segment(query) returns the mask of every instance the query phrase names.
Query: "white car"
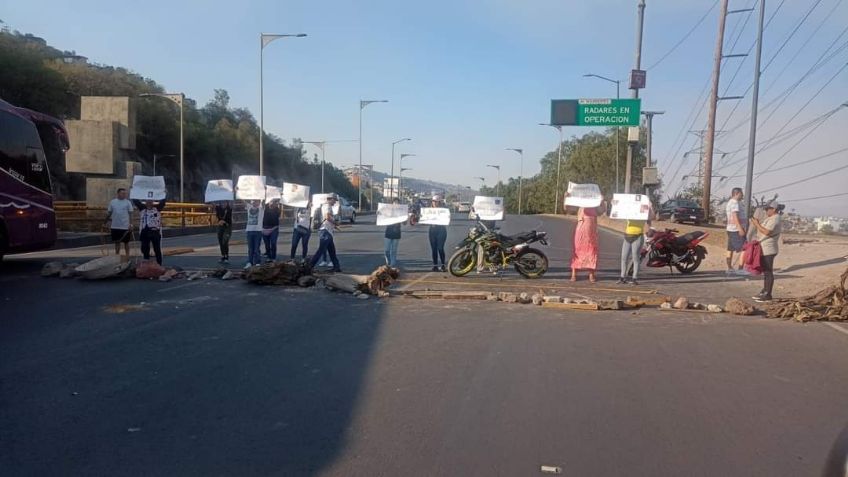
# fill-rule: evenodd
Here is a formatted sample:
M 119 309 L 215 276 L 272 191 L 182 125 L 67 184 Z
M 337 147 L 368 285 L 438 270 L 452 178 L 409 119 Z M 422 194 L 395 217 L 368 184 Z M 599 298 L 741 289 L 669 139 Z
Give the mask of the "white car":
M 341 221 L 348 220 L 350 224 L 354 224 L 356 220 L 356 212 L 354 208 L 347 199 L 343 197 L 339 197 L 339 216 Z
M 459 213 L 470 213 L 471 211 L 471 204 L 467 202 L 461 202 L 457 204 L 456 208 L 456 212 Z

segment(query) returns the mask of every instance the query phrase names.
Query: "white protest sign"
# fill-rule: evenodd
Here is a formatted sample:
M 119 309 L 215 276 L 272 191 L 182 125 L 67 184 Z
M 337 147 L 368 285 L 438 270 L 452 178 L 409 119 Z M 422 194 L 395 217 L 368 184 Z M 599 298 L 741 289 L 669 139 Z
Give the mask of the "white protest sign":
M 159 201 L 165 199 L 167 194 L 164 178 L 163 176 L 148 176 L 134 175 L 133 182 L 130 192 L 130 199 Z
M 650 201 L 648 195 L 638 194 L 614 194 L 612 202 L 612 206 L 610 214 L 610 218 L 615 219 L 640 220 L 648 220 L 650 215 L 651 207 Z
M 282 193 L 282 204 L 287 206 L 303 208 L 307 206 L 309 202 L 310 187 L 308 186 L 286 182 L 283 184 Z
M 394 204 L 378 203 L 376 226 L 386 226 L 404 222 L 408 219 L 409 211 L 408 205 L 404 204 Z
M 417 222 L 424 225 L 442 225 L 446 226 L 450 224 L 451 216 L 450 209 L 444 208 L 421 208 L 420 213 L 420 220 Z
M 239 176 L 237 182 L 236 198 L 244 200 L 264 200 L 266 195 L 266 176 L 261 176 L 245 175 L 243 176 Z
M 565 205 L 578 207 L 589 208 L 597 207 L 601 204 L 602 198 L 600 187 L 596 184 L 578 184 L 569 182 L 565 199 Z
M 497 197 L 475 196 L 473 204 L 473 209 L 479 220 L 503 220 L 504 214 L 504 202 L 502 197 Z
M 312 197 L 312 206 L 311 213 L 314 218 L 316 210 L 323 206 L 323 205 L 327 203 L 327 197 L 333 195 L 328 193 L 322 194 L 314 194 Z M 332 210 L 333 215 L 339 215 L 340 209 L 340 205 L 337 201 Z
M 266 185 L 265 190 L 265 203 L 268 204 L 275 200 L 281 200 L 282 189 L 279 187 L 268 185 Z
M 209 180 L 205 192 L 205 202 L 208 203 L 222 201 L 230 201 L 234 200 L 234 196 L 233 181 L 226 179 L 222 179 L 218 180 Z

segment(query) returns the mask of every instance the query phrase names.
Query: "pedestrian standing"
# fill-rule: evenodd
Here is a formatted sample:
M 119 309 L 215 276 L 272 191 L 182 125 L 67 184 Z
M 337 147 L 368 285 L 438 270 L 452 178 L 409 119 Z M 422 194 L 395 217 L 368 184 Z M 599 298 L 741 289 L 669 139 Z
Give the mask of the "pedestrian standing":
M 746 236 L 748 227 L 747 212 L 742 201 L 744 194 L 741 188 L 736 188 L 732 189 L 732 194 L 726 205 L 727 225 L 726 223 L 727 241 L 726 264 L 727 265 L 726 274 L 748 275 L 749 274 L 744 268 L 744 248 L 746 241 Z M 738 253 L 738 268 L 735 269 L 733 265 L 733 254 Z
M 627 274 L 627 270 L 632 256 L 633 277 L 629 279 L 630 285 L 638 285 L 638 276 L 641 259 L 640 253 L 644 242 L 644 238 L 643 233 L 646 225 L 650 226 L 651 220 L 627 220 L 625 230 L 624 239 L 622 243 L 621 259 L 620 268 L 621 266 L 620 277 L 617 283 L 622 284 L 627 283 L 628 279 Z
M 216 204 L 215 209 L 217 224 L 217 238 L 221 254 L 220 263 L 225 264 L 229 264 L 229 243 L 232 232 L 232 206 L 230 201 L 223 201 Z
M 312 217 L 310 212 L 311 208 L 311 202 L 305 208 L 297 209 L 296 213 L 292 236 L 291 254 L 290 257 L 294 261 L 299 241 L 301 243 L 303 260 L 306 260 L 308 253 L 308 245 L 311 234 L 312 221 Z
M 597 219 L 598 214 L 603 212 L 603 208 L 600 206 L 586 208 L 580 207 L 578 210 L 578 220 L 574 235 L 573 244 L 573 252 L 571 260 L 571 282 L 577 282 L 577 270 L 588 270 L 589 278 L 589 282 L 596 283 L 596 274 L 598 254 L 598 242 Z
M 762 222 L 755 218 L 751 218 L 751 224 L 757 229 L 757 239 L 760 243 L 762 256 L 760 262 L 764 277 L 764 286 L 760 293 L 752 298 L 758 302 L 767 302 L 772 300 L 772 294 L 774 283 L 774 265 L 775 259 L 779 251 L 779 237 L 782 232 L 781 216 L 779 212 L 779 207 L 776 201 L 771 201 L 766 206 L 766 217 Z
M 447 239 L 447 227 L 442 225 L 430 225 L 428 234 L 431 248 L 432 260 L 433 264 L 432 271 L 446 271 L 445 260 L 445 251 L 444 247 Z M 442 198 L 435 194 L 432 198 L 431 205 L 434 208 L 442 207 Z
M 246 224 L 245 229 L 248 248 L 248 260 L 244 267 L 246 269 L 261 264 L 261 255 L 260 250 L 263 236 L 262 233 L 264 209 L 261 200 L 254 200 L 245 203 L 246 213 Z
M 110 235 L 115 247 L 115 254 L 120 255 L 121 244 L 124 244 L 125 256 L 129 259 L 130 248 L 129 244 L 131 239 L 132 233 L 131 216 L 133 209 L 133 205 L 131 201 L 127 199 L 127 190 L 124 188 L 118 188 L 116 192 L 116 198 L 112 199 L 108 205 L 107 210 L 107 216 L 103 224 L 110 224 Z
M 384 235 L 384 252 L 387 265 L 392 268 L 398 268 L 397 259 L 398 248 L 401 237 L 401 223 L 398 223 L 387 226 Z M 397 198 L 392 200 L 392 204 L 400 204 Z
M 332 263 L 334 272 L 341 272 L 340 265 L 336 254 L 336 250 L 334 242 L 334 233 L 337 228 L 338 219 L 335 214 L 334 210 L 337 199 L 336 194 L 332 194 L 327 197 L 327 202 L 321 206 L 321 211 L 322 221 L 319 230 L 319 249 L 312 258 L 310 266 L 314 268 L 325 252 L 329 254 L 330 259 Z
M 140 210 L 140 224 L 139 228 L 142 254 L 145 260 L 150 260 L 150 249 L 152 244 L 157 263 L 162 266 L 163 258 L 161 248 L 161 236 L 162 220 L 161 213 L 166 205 L 166 199 L 155 202 L 149 199 L 143 203 L 137 199 L 133 201 L 134 205 Z
M 273 199 L 265 208 L 263 216 L 263 226 L 262 231 L 265 248 L 266 261 L 272 262 L 276 260 L 277 252 L 277 244 L 279 233 L 279 228 L 281 209 L 279 203 L 279 199 Z

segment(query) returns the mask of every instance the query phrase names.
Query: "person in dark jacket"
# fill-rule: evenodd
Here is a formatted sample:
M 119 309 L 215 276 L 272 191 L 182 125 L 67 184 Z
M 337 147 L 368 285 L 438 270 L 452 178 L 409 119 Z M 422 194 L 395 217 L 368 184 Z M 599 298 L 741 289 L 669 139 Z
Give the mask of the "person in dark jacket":
M 401 223 L 391 225 L 387 226 L 384 234 L 385 254 L 386 263 L 389 267 L 398 268 L 397 259 L 398 248 L 401 237 Z M 398 199 L 393 199 L 392 203 L 397 204 L 399 203 Z
M 161 247 L 161 234 L 162 222 L 161 211 L 166 207 L 166 199 L 156 202 L 149 200 L 142 202 L 136 199 L 132 202 L 140 212 L 140 224 L 139 228 L 142 254 L 145 260 L 150 260 L 150 248 L 152 244 L 157 263 L 161 265 L 163 261 Z
M 445 251 L 444 247 L 447 239 L 447 227 L 442 225 L 430 225 L 428 233 L 431 249 L 433 265 L 432 271 L 446 271 L 445 260 Z M 441 197 L 437 195 L 432 197 L 431 207 L 436 208 L 443 207 Z
M 215 205 L 215 210 L 217 221 L 217 237 L 221 254 L 219 262 L 225 264 L 229 263 L 229 243 L 232 232 L 232 207 L 230 201 L 224 201 Z
M 279 199 L 274 199 L 266 206 L 263 218 L 263 224 L 262 231 L 265 248 L 266 261 L 272 261 L 276 260 L 277 254 L 277 244 L 279 233 L 279 229 L 281 209 L 279 203 Z

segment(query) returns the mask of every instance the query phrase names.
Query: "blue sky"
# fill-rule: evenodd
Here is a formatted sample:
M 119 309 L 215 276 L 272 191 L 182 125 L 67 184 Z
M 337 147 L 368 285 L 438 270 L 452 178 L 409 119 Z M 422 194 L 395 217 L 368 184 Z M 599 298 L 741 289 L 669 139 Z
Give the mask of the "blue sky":
M 557 144 L 556 130 L 536 125 L 548 120 L 551 99 L 614 96 L 614 85 L 581 76 L 588 72 L 624 79 L 633 64 L 637 0 L 580 1 L 432 0 L 427 2 L 367 1 L 148 1 L 130 10 L 123 1 L 27 2 L 0 0 L 0 18 L 17 30 L 42 36 L 56 47 L 75 50 L 97 62 L 130 68 L 204 104 L 218 87 L 229 90 L 232 106 L 248 106 L 258 117 L 259 33 L 308 33 L 308 38 L 279 40 L 265 49 L 265 130 L 286 139 L 323 140 L 356 139 L 358 132 L 358 99 L 388 99 L 390 103 L 370 105 L 364 112 L 363 161 L 387 172 L 390 166 L 392 140 L 413 137 L 396 151 L 418 154 L 406 162 L 413 176 L 476 186 L 475 176 L 485 176 L 491 185 L 496 173 L 484 164 L 501 163 L 505 177 L 520 174 L 518 155 L 503 149 L 514 146 L 525 150 L 524 176 L 538 172 L 538 159 Z M 643 109 L 666 110 L 666 115 L 655 118 L 654 155 L 668 181 L 697 139 L 686 133 L 690 111 L 710 74 L 717 18 L 717 7 L 677 50 L 648 72 L 648 88 L 642 91 Z M 801 76 L 848 24 L 848 2 L 822 0 L 764 73 L 760 99 L 767 103 Z M 848 70 L 838 71 L 848 60 L 847 48 L 803 82 L 762 128 L 760 139 L 769 139 L 835 74 L 833 81 L 783 129 L 788 131 L 848 101 Z M 713 6 L 713 0 L 647 0 L 642 67 L 652 66 Z M 848 111 L 847 107 L 830 118 L 774 166 L 788 165 L 847 147 Z M 848 164 L 848 151 L 806 165 L 765 174 L 755 180 L 755 191 L 773 188 Z M 813 3 L 786 0 L 766 32 L 763 63 L 773 55 Z M 783 199 L 799 199 L 848 191 L 848 169 L 777 190 Z M 745 61 L 732 85 L 729 81 L 742 59 L 727 60 L 722 84 L 728 95 L 743 93 L 752 78 L 753 59 Z M 848 196 L 788 204 L 803 213 L 848 215 Z M 326 158 L 342 167 L 358 162 L 357 143 L 329 144 Z M 746 146 L 748 127 L 742 126 L 720 138 L 716 147 L 729 152 Z M 755 169 L 759 171 L 789 149 L 803 133 L 762 152 Z M 754 40 L 755 14 L 743 31 L 734 53 L 746 51 Z M 751 107 L 747 96 L 728 122 L 729 127 L 745 119 Z M 690 174 L 697 163 L 690 155 L 669 189 L 676 190 L 683 175 Z M 713 193 L 722 194 L 744 179 L 734 177 L 718 185 Z M 722 102 L 718 122 L 722 124 L 735 103 Z M 699 109 L 693 129 L 702 129 L 707 114 Z M 728 36 L 745 14 L 738 14 L 728 19 Z M 753 0 L 730 0 L 732 9 L 749 7 Z M 734 175 L 738 165 L 719 167 L 719 174 Z M 587 128 L 568 128 L 567 136 L 587 133 Z M 768 0 L 767 17 L 781 3 Z M 744 151 L 724 160 L 731 163 L 744 155 Z

